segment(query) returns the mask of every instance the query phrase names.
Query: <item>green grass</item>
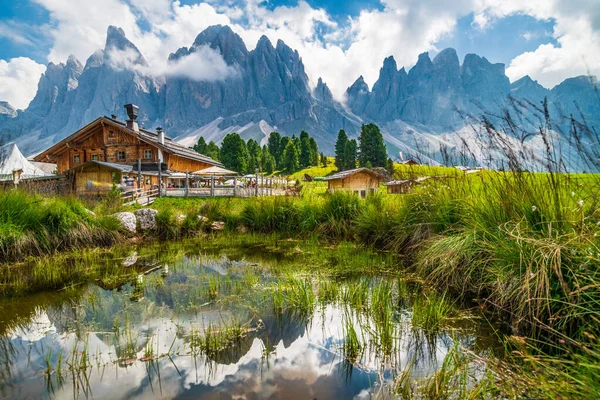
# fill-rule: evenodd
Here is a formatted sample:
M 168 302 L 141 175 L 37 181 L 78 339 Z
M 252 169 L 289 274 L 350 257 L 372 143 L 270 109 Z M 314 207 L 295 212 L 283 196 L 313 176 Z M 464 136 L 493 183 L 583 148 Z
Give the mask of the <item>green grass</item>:
M 86 209 L 81 202 L 73 198 L 47 198 L 18 191 L 0 192 L 0 261 L 20 260 L 28 256 L 38 256 L 60 251 L 93 246 L 110 245 L 119 240 L 118 226 L 115 220 L 109 217 L 95 216 Z

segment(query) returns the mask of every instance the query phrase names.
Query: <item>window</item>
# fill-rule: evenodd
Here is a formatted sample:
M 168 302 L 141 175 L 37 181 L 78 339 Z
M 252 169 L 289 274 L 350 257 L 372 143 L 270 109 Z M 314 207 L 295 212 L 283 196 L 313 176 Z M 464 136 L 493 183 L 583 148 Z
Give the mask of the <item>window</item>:
M 144 159 L 152 159 L 153 156 L 152 151 L 151 149 L 147 149 L 145 150 L 144 151 Z
M 91 156 L 91 160 L 94 161 L 98 161 L 98 155 L 96 154 L 92 154 Z
M 108 136 L 112 138 L 115 137 L 114 131 L 109 131 L 109 132 Z
M 117 160 L 120 161 L 124 161 L 126 160 L 126 156 L 125 151 L 118 151 L 117 154 Z
M 76 163 L 80 163 L 80 155 L 74 155 L 73 158 L 73 163 L 78 164 Z
M 367 194 L 366 190 L 361 190 L 360 193 L 360 197 L 362 198 L 366 198 L 366 194 Z

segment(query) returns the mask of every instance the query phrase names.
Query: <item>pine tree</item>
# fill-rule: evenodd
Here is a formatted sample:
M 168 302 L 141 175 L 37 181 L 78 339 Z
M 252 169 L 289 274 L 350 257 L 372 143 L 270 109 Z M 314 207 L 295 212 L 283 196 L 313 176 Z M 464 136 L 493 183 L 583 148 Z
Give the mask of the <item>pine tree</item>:
M 338 134 L 335 146 L 335 165 L 338 171 L 343 171 L 345 166 L 345 149 L 348 138 L 344 130 L 340 130 Z
M 217 161 L 220 159 L 220 154 L 219 156 L 220 151 L 219 147 L 213 142 L 215 141 L 210 141 L 207 147 L 205 155 Z
M 248 152 L 249 156 L 248 161 L 248 171 L 255 171 L 255 169 L 261 167 L 260 163 L 261 153 L 262 151 L 259 144 L 253 139 L 249 139 L 247 143 Z
M 374 124 L 362 125 L 359 141 L 359 150 L 358 159 L 360 167 L 386 167 L 387 163 L 387 153 L 385 145 L 383 141 L 383 137 L 377 125 Z
M 357 144 L 356 140 L 352 139 L 347 141 L 346 144 L 344 154 L 344 163 L 345 161 L 344 169 L 348 170 L 356 168 L 357 156 Z
M 389 157 L 387 161 L 387 165 L 386 167 L 387 171 L 393 176 L 395 172 L 394 167 L 394 163 L 392 159 L 390 158 Z
M 299 144 L 300 144 L 299 148 L 300 152 L 299 157 L 300 166 L 305 168 L 311 165 L 312 161 L 312 157 L 311 153 L 312 149 L 310 141 L 310 136 L 306 131 L 302 131 L 300 135 Z
M 318 146 L 316 140 L 312 137 L 310 138 L 311 156 L 311 160 L 310 165 L 314 166 L 318 166 L 319 164 L 319 151 Z
M 220 159 L 226 168 L 233 170 L 240 173 L 245 173 L 248 169 L 248 162 L 249 156 L 246 144 L 240 136 L 236 133 L 227 134 L 223 140 L 220 152 Z
M 200 136 L 196 145 L 193 146 L 193 150 L 201 154 L 206 155 L 208 147 L 208 146 L 203 136 Z
M 285 149 L 288 143 L 291 142 L 291 138 L 286 136 L 282 136 L 279 143 L 278 148 L 279 153 L 275 156 L 277 163 L 277 167 L 280 169 L 284 169 L 283 163 L 284 165 L 283 157 Z
M 271 132 L 268 139 L 268 144 L 267 144 L 269 151 L 275 159 L 278 166 L 280 162 L 280 156 L 282 152 L 282 148 L 280 151 L 281 135 L 277 132 Z
M 320 156 L 320 162 L 323 168 L 326 168 L 328 164 L 328 160 L 324 153 L 321 153 Z
M 298 152 L 297 148 L 291 139 L 287 144 L 284 151 L 283 158 L 283 169 L 289 174 L 293 173 L 299 169 L 299 159 Z
M 267 174 L 271 174 L 275 171 L 276 165 L 275 159 L 271 153 L 270 152 L 267 146 L 266 145 L 262 147 L 261 156 L 261 160 L 260 158 L 261 164 L 261 170 Z

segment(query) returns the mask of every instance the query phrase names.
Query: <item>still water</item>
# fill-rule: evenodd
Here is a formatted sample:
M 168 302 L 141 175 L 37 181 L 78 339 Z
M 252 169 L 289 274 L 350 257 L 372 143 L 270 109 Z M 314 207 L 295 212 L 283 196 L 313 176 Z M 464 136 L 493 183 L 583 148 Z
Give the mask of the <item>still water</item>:
M 119 263 L 128 272 L 120 277 L 77 285 L 68 289 L 0 301 L 0 398 L 15 399 L 53 398 L 58 399 L 96 398 L 101 399 L 343 399 L 390 398 L 403 387 L 415 392 L 443 367 L 448 354 L 460 348 L 476 357 L 488 357 L 499 349 L 490 328 L 472 313 L 457 309 L 447 297 L 421 289 L 420 284 L 401 275 L 394 258 L 349 246 L 323 246 L 315 243 L 281 242 L 275 246 L 239 245 L 205 247 L 193 241 L 176 244 L 140 247 L 102 255 L 102 263 Z M 485 363 L 469 361 L 466 383 L 475 381 L 485 372 Z

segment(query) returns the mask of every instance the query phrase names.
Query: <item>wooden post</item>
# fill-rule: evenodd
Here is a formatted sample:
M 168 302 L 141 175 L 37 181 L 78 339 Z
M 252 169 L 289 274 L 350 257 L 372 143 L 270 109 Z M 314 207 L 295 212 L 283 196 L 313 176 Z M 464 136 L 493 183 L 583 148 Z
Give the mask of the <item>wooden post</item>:
M 159 159 L 158 168 L 158 196 L 160 199 L 162 192 L 162 176 L 161 171 L 162 167 L 162 163 Z
M 141 190 L 141 179 L 142 181 L 141 174 L 141 160 L 139 157 L 137 160 L 137 166 L 138 174 L 137 178 L 138 182 L 138 193 L 140 188 Z
M 189 193 L 189 172 L 186 168 L 186 192 L 185 196 L 188 197 Z
M 259 180 L 258 182 L 259 174 L 259 170 L 258 168 L 255 170 L 256 174 L 256 178 L 255 192 L 255 196 L 258 197 L 258 190 Z
M 236 197 L 237 195 L 237 176 L 234 177 L 234 182 L 233 197 Z
M 215 196 L 214 187 L 214 182 L 215 182 L 214 178 L 214 174 L 212 174 L 211 177 L 211 188 L 210 193 L 212 198 L 213 197 Z

